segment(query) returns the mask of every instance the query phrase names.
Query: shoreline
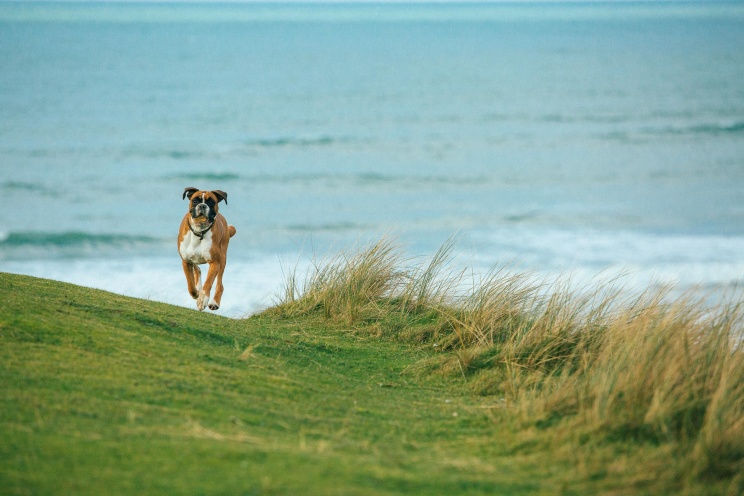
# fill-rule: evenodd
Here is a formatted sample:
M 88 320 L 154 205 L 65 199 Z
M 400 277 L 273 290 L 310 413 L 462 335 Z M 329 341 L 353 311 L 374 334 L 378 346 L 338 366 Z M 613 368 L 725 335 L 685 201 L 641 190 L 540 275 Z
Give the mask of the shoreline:
M 594 262 L 570 263 L 571 248 L 561 248 L 563 258 L 562 267 L 553 267 L 543 261 L 546 254 L 519 259 L 516 253 L 509 253 L 498 259 L 484 251 L 468 251 L 461 242 L 453 252 L 453 266 L 470 274 L 475 279 L 481 278 L 493 270 L 507 266 L 517 271 L 533 274 L 536 279 L 555 282 L 566 281 L 578 289 L 601 284 L 609 280 L 621 280 L 629 292 L 640 293 L 650 288 L 671 287 L 675 294 L 692 293 L 704 296 L 710 305 L 744 294 L 744 261 L 734 256 L 730 261 L 708 262 L 694 258 L 680 259 L 679 255 L 673 255 L 667 263 L 640 265 L 636 263 L 614 263 L 604 266 Z M 118 294 L 176 305 L 187 308 L 195 308 L 195 304 L 186 291 L 179 259 L 174 249 L 174 255 L 150 256 L 134 251 L 125 257 L 60 258 L 56 259 L 6 260 L 2 262 L 2 272 L 40 277 L 108 291 Z M 222 307 L 216 313 L 225 317 L 240 318 L 261 312 L 277 301 L 288 274 L 294 272 L 303 277 L 318 263 L 335 256 L 331 251 L 318 254 L 295 252 L 262 253 L 243 259 L 231 247 L 225 277 L 225 294 Z M 589 260 L 594 252 L 601 257 L 600 248 L 608 243 L 607 239 L 597 240 L 595 247 L 588 250 Z M 424 255 L 407 253 L 410 260 L 423 260 L 433 252 Z M 654 246 L 653 251 L 663 251 L 664 247 Z

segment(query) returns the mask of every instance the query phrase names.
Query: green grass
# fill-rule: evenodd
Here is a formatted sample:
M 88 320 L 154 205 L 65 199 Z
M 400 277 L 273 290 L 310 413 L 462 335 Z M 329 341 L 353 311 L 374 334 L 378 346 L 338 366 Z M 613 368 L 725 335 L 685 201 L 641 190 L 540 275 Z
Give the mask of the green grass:
M 741 322 L 736 304 L 712 314 L 687 301 L 664 303 L 655 296 L 618 301 L 617 293 L 605 287 L 579 296 L 559 288 L 533 287 L 526 276 L 498 270 L 466 293 L 448 265 L 449 244 L 428 263 L 412 266 L 386 241 L 319 264 L 303 284 L 291 273 L 283 301 L 259 316 L 238 320 L 42 279 L 0 273 L 0 287 L 6 296 L 0 312 L 0 494 L 636 494 L 640 493 L 737 494 L 744 490 Z

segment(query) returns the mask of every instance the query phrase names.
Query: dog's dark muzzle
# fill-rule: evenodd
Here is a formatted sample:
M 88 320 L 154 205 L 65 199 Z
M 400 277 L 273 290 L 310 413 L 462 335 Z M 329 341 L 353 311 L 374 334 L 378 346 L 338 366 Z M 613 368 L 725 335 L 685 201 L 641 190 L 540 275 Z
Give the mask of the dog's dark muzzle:
M 192 217 L 196 218 L 199 217 L 209 217 L 210 209 L 208 205 L 204 203 L 201 203 L 192 208 Z

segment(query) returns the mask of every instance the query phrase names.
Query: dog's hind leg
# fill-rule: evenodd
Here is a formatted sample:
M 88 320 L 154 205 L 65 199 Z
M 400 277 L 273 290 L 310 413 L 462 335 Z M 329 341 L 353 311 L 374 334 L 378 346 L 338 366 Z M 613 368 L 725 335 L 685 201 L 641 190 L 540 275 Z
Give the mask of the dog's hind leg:
M 220 263 L 218 269 L 216 277 L 216 285 L 215 294 L 212 300 L 209 304 L 209 308 L 212 310 L 218 310 L 221 302 L 221 297 L 224 291 L 224 287 L 222 283 L 222 279 L 225 268 L 226 263 Z

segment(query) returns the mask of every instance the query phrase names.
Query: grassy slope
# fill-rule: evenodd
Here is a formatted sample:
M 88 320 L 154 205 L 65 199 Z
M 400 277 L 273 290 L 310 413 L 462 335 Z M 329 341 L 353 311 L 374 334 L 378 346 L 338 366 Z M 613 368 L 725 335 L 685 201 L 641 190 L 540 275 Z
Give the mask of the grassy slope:
M 316 315 L 293 318 L 265 315 L 245 320 L 231 320 L 186 309 L 40 279 L 0 273 L 0 288 L 6 296 L 0 313 L 0 486 L 3 494 L 484 494 L 503 494 L 689 491 L 723 493 L 732 487 L 726 482 L 700 481 L 680 486 L 672 451 L 641 439 L 593 442 L 562 426 L 526 424 L 499 396 L 477 396 L 459 373 L 421 372 L 429 362 L 436 362 L 438 353 L 431 345 L 410 345 L 370 336 L 374 329 L 348 329 Z
M 518 441 L 501 422 L 494 422 L 491 403 L 467 396 L 457 384 L 438 379 L 420 380 L 400 372 L 427 355 L 420 349 L 327 329 L 312 320 L 296 321 L 256 317 L 240 322 L 176 307 L 40 279 L 0 273 L 0 287 L 6 296 L 0 312 L 0 483 L 4 494 L 110 494 L 156 492 L 179 494 L 284 494 L 495 493 L 513 494 L 535 491 L 561 465 L 545 465 L 540 456 L 514 447 Z

